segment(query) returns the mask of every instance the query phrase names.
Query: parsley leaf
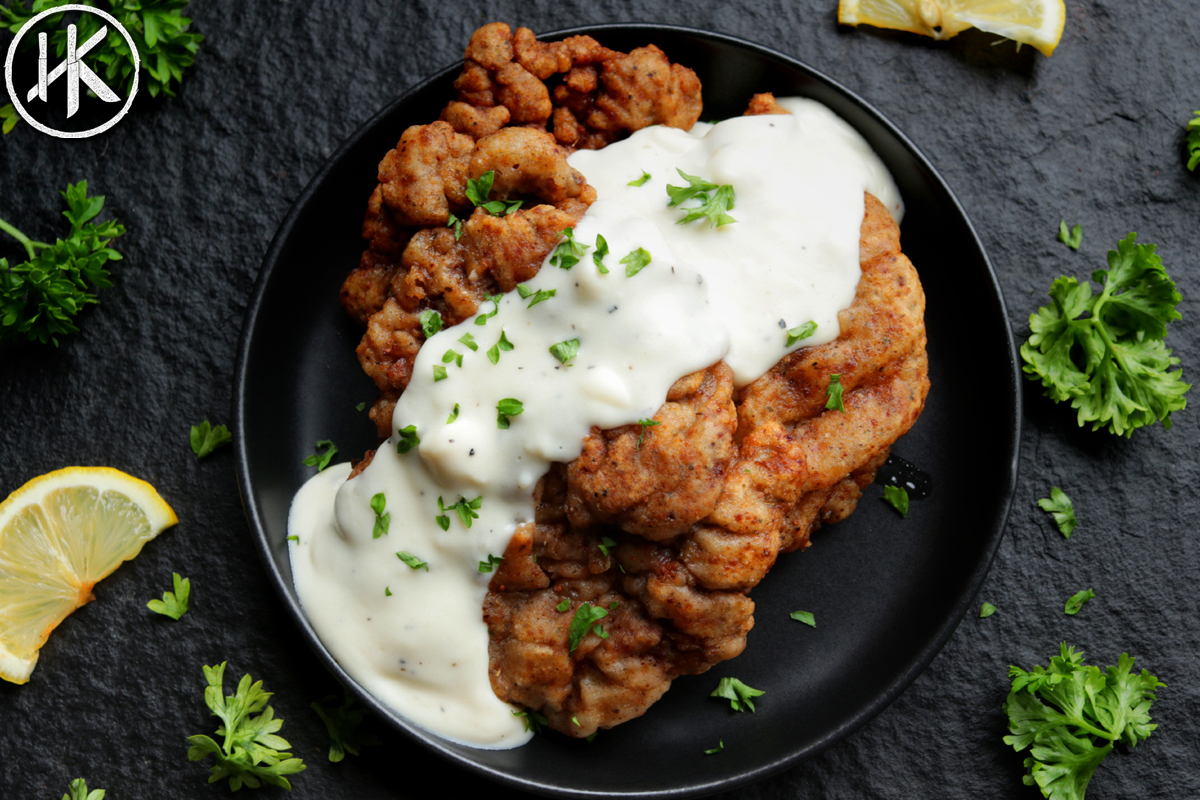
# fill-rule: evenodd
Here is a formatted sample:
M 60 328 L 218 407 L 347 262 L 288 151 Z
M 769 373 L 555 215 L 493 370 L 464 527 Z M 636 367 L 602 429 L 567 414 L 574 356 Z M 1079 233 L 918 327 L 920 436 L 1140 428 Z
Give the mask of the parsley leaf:
M 460 409 L 460 404 L 456 403 L 450 415 L 448 416 L 446 424 L 451 424 L 456 420 L 459 415 Z
M 461 240 L 462 232 L 463 221 L 452 212 L 449 212 L 446 227 L 454 229 L 455 241 Z
M 514 350 L 514 346 L 507 338 L 504 330 L 502 328 L 500 337 L 496 344 L 487 351 L 487 356 L 494 365 L 498 363 L 501 350 L 506 352 Z
M 748 709 L 753 713 L 755 708 L 752 698 L 764 695 L 765 692 L 748 686 L 735 678 L 726 677 L 720 679 L 718 686 L 709 697 L 716 697 L 730 700 L 732 711 L 741 712 Z
M 485 314 L 479 314 L 476 318 L 474 324 L 478 326 L 486 325 L 487 320 L 495 316 L 499 310 L 499 302 L 502 296 L 498 294 L 494 295 L 486 296 L 486 299 L 492 302 L 494 306 L 493 310 Z
M 1186 142 L 1189 153 L 1188 170 L 1195 171 L 1200 164 L 1200 111 L 1194 111 L 1195 118 L 1189 121 L 1187 127 L 1188 130 Z M 8 127 L 6 122 L 6 132 Z
M 717 747 L 705 750 L 705 755 L 711 755 L 719 753 L 724 750 L 723 740 L 719 740 L 719 743 Z
M 434 365 L 432 369 L 433 371 L 433 381 L 436 382 L 447 379 L 448 375 L 446 367 L 439 365 Z
M 1095 597 L 1095 593 L 1090 589 L 1086 589 L 1078 592 L 1066 601 L 1064 608 L 1064 613 L 1073 616 L 1079 612 L 1084 604 Z
M 1057 239 L 1070 248 L 1077 251 L 1081 245 L 1082 239 L 1082 227 L 1078 224 L 1068 231 L 1068 227 L 1065 220 L 1061 220 Z
M 407 453 L 420 444 L 420 440 L 417 434 L 417 429 L 415 425 L 409 425 L 398 430 L 397 452 L 402 455 Z
M 683 224 L 700 219 L 708 219 L 712 228 L 718 227 L 737 221 L 725 212 L 734 209 L 735 195 L 732 185 L 718 185 L 696 176 L 689 175 L 677 168 L 677 172 L 690 183 L 688 187 L 677 187 L 668 184 L 666 188 L 668 194 L 671 198 L 670 207 L 676 206 L 690 199 L 695 199 L 701 202 L 699 206 L 681 209 L 688 213 L 676 223 Z
M 609 269 L 603 264 L 603 258 L 609 254 L 609 249 L 606 241 L 603 236 L 598 234 L 596 241 L 596 250 L 593 256 L 593 261 L 597 268 L 599 274 L 609 274 Z
M 450 519 L 446 512 L 455 511 L 466 528 L 471 528 L 473 520 L 480 516 L 475 512 L 482 507 L 482 496 L 469 501 L 462 497 L 455 503 L 445 507 L 443 498 L 438 496 L 438 506 L 442 514 L 434 518 L 444 531 L 449 529 Z
M 830 375 L 830 382 L 827 391 L 827 400 L 825 408 L 845 412 L 842 395 L 843 388 L 840 382 L 840 373 L 835 373 Z
M 526 709 L 519 711 L 513 711 L 512 715 L 523 718 L 524 728 L 526 731 L 530 731 L 536 734 L 545 726 L 549 725 L 548 719 L 543 715 L 538 712 L 531 709 Z
M 981 619 L 989 617 L 995 613 L 997 609 L 994 605 L 988 602 L 984 602 L 980 608 L 979 617 Z
M 258 788 L 264 783 L 290 790 L 292 784 L 284 777 L 307 769 L 302 760 L 282 751 L 290 748 L 289 743 L 277 734 L 284 720 L 275 718 L 273 707 L 266 705 L 271 693 L 262 690 L 262 681 L 253 682 L 249 674 L 243 676 L 234 695 L 223 696 L 223 678 L 226 662 L 214 667 L 204 666 L 203 671 L 208 684 L 204 694 L 206 704 L 223 722 L 215 734 L 225 738 L 221 746 L 207 735 L 188 736 L 190 761 L 198 761 L 213 755 L 215 763 L 210 769 L 209 783 L 228 778 L 232 792 L 243 787 Z
M 0 107 L 0 131 L 6 135 L 14 128 L 21 118 L 15 109 L 14 104 L 10 103 Z
M 533 298 L 526 308 L 531 308 L 539 303 L 554 297 L 557 294 L 555 289 L 535 291 L 526 284 L 522 283 L 516 286 L 519 296 L 523 299 Z
M 487 202 L 494 182 L 495 175 L 495 171 L 487 171 L 481 175 L 478 179 L 468 179 L 465 190 L 465 194 L 475 207 L 481 206 Z
M 375 515 L 375 520 L 373 528 L 373 539 L 378 539 L 380 536 L 389 534 L 390 522 L 390 513 L 384 513 L 386 506 L 386 498 L 384 493 L 380 492 L 373 495 L 370 501 L 370 506 Z
M 412 555 L 404 551 L 400 551 L 395 554 L 401 561 L 414 570 L 425 569 L 428 573 L 429 569 L 427 563 Z
M 24 248 L 29 260 L 9 266 L 7 259 L 0 258 L 0 345 L 20 339 L 58 345 L 58 336 L 79 331 L 72 320 L 85 306 L 98 303 L 94 291 L 113 286 L 105 263 L 121 259 L 121 254 L 108 246 L 112 240 L 125 233 L 125 228 L 111 220 L 98 224 L 91 222 L 101 211 L 105 200 L 103 196 L 87 197 L 87 181 L 82 181 L 61 192 L 69 209 L 62 214 L 72 223 L 67 239 L 58 239 L 52 244 L 33 241 L 7 222 L 0 220 L 0 230 L 16 239 Z
M 496 406 L 498 413 L 498 426 L 501 430 L 510 428 L 509 417 L 516 416 L 523 413 L 523 403 L 515 398 L 506 398 L 499 401 Z
M 610 554 L 610 549 L 616 547 L 618 543 L 608 536 L 602 536 L 601 541 L 597 546 L 601 553 L 607 558 Z
M 652 176 L 648 172 L 643 171 L 640 177 L 628 182 L 627 185 L 637 187 L 644 185 Z
M 557 245 L 550 257 L 549 264 L 568 271 L 575 266 L 591 247 L 575 242 L 573 236 L 573 229 L 567 228 L 561 231 L 560 235 L 566 238 Z
M 556 610 L 561 613 L 566 612 L 570 607 L 570 600 L 565 598 L 556 606 Z
M 422 331 L 426 338 L 430 338 L 441 330 L 443 326 L 443 319 L 438 311 L 431 309 L 424 309 L 419 315 L 419 320 Z
M 1056 800 L 1081 800 L 1095 770 L 1119 740 L 1131 747 L 1150 736 L 1157 725 L 1150 723 L 1149 708 L 1156 698 L 1155 689 L 1166 685 L 1143 669 L 1139 675 L 1132 672 L 1135 659 L 1122 652 L 1117 665 L 1104 670 L 1083 664 L 1083 654 L 1063 644 L 1059 656 L 1051 658 L 1048 668 L 1037 665 L 1029 673 L 1016 666 L 1008 667 L 1013 686 L 1003 706 L 1011 734 L 1003 739 L 1018 752 L 1029 749 L 1031 755 L 1023 762 L 1029 773 L 1022 778 L 1025 785 L 1037 785 L 1044 796 Z
M 661 425 L 661 422 L 651 419 L 640 419 L 638 423 L 640 427 L 640 431 L 637 443 L 636 449 L 640 449 L 644 439 L 646 428 Z
M 814 614 L 810 612 L 798 610 L 790 613 L 790 618 L 815 628 L 817 627 Z
M 486 561 L 479 561 L 478 572 L 483 573 L 489 573 L 493 572 L 494 568 L 504 561 L 504 558 L 489 554 Z
M 643 248 L 638 248 L 620 260 L 620 263 L 626 265 L 626 273 L 627 277 L 633 277 L 639 272 L 651 263 L 651 256 L 649 252 Z
M 1093 431 L 1105 427 L 1113 434 L 1131 436 L 1134 430 L 1157 421 L 1171 428 L 1170 414 L 1187 406 L 1184 395 L 1191 386 L 1181 381 L 1181 371 L 1167 371 L 1180 362 L 1163 343 L 1168 323 L 1182 316 L 1175 308 L 1181 299 L 1152 245 L 1138 245 L 1133 232 L 1108 254 L 1108 270 L 1096 270 L 1091 278 L 1104 286 L 1100 294 L 1093 297 L 1091 283 L 1061 276 L 1050 286 L 1051 306 L 1041 308 L 1030 317 L 1031 336 L 1020 350 L 1029 379 L 1040 380 L 1054 402 L 1070 401 L 1077 412 L 1079 426 L 1091 421 Z
M 188 603 L 190 592 L 190 580 L 182 577 L 177 573 L 173 573 L 173 585 L 174 591 L 163 592 L 162 600 L 153 599 L 147 603 L 147 607 L 154 612 L 177 620 L 188 611 Z
M 453 362 L 461 369 L 462 365 L 463 355 L 453 349 L 449 349 L 443 354 L 442 361 L 445 364 Z
M 82 778 L 78 778 L 70 781 L 68 793 L 63 795 L 62 800 L 101 800 L 105 797 L 106 791 L 102 789 L 93 790 L 89 792 L 87 785 L 86 780 Z
M 579 348 L 579 339 L 571 339 L 551 345 L 548 351 L 565 366 L 571 366 L 567 363 L 577 355 Z
M 883 500 L 889 504 L 900 514 L 902 518 L 906 518 L 909 508 L 909 497 L 905 488 L 900 486 L 892 485 L 883 485 Z
M 367 713 L 366 709 L 358 705 L 353 697 L 344 690 L 344 699 L 340 706 L 333 705 L 325 706 L 336 702 L 335 696 L 331 695 L 309 704 L 324 723 L 331 740 L 328 758 L 330 762 L 341 762 L 347 753 L 360 756 L 360 747 L 381 745 L 381 741 L 375 736 L 368 734 L 358 734 L 357 730 Z
M 786 347 L 791 347 L 797 342 L 810 337 L 814 334 L 818 327 L 816 321 L 809 321 L 803 325 L 790 329 L 786 331 L 787 336 Z
M 1065 538 L 1069 539 L 1077 523 L 1071 499 L 1058 487 L 1051 487 L 1051 497 L 1038 500 L 1038 506 L 1052 516 L 1060 532 Z
M 457 340 L 469 349 L 474 352 L 478 350 L 478 346 L 472 334 L 466 333 Z
M 203 459 L 218 448 L 228 444 L 232 441 L 232 435 L 225 425 L 212 426 L 206 419 L 198 426 L 191 426 L 189 439 L 191 448 L 198 459 Z
M 318 440 L 314 446 L 318 451 L 324 448 L 324 452 L 317 452 L 304 459 L 302 463 L 306 466 L 317 466 L 319 473 L 329 466 L 330 461 L 338 452 L 337 446 L 330 440 Z
M 590 602 L 584 602 L 576 611 L 571 623 L 569 631 L 569 654 L 574 652 L 590 630 L 602 639 L 606 639 L 609 635 L 598 622 L 608 615 L 608 611 L 601 607 L 593 607 Z
M 359 402 L 355 407 L 358 412 L 361 412 L 365 410 L 367 406 L 367 402 Z

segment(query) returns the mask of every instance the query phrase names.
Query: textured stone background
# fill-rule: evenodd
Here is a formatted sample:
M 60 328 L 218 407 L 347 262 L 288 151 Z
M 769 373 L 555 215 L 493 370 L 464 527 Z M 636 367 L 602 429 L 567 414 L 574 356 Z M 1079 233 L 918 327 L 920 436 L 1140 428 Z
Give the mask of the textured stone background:
M 230 672 L 265 678 L 294 749 L 310 766 L 294 783 L 297 798 L 427 796 L 454 788 L 498 792 L 430 760 L 424 751 L 381 729 L 385 745 L 337 765 L 324 761 L 325 731 L 307 703 L 336 689 L 304 645 L 266 584 L 241 508 L 230 449 L 198 463 L 187 446 L 188 426 L 203 419 L 228 423 L 235 348 L 246 302 L 268 242 L 302 187 L 341 141 L 389 99 L 459 57 L 471 30 L 495 18 L 544 30 L 589 23 L 632 21 L 679 23 L 753 39 L 806 61 L 860 94 L 894 120 L 938 167 L 974 221 L 1001 280 L 1018 337 L 1054 276 L 1087 275 L 1130 230 L 1155 243 L 1185 298 L 1168 340 L 1191 378 L 1200 352 L 1197 259 L 1200 242 L 1200 179 L 1184 169 L 1183 125 L 1200 103 L 1200 16 L 1186 0 L 1067 0 L 1067 30 L 1053 59 L 972 33 L 946 43 L 836 25 L 835 0 L 670 3 L 648 0 L 448 2 L 431 0 L 252 3 L 195 1 L 190 12 L 207 40 L 177 98 L 139 100 L 130 116 L 109 133 L 84 141 L 52 140 L 23 125 L 0 142 L 0 215 L 36 238 L 53 237 L 63 224 L 58 189 L 85 177 L 127 228 L 115 282 L 62 347 L 22 347 L 0 352 L 0 497 L 36 475 L 71 464 L 111 465 L 150 480 L 175 508 L 182 522 L 100 585 L 96 602 L 75 613 L 53 635 L 28 686 L 0 685 L 0 796 L 57 799 L 73 777 L 85 776 L 113 800 L 219 797 L 229 790 L 205 784 L 206 769 L 186 761 L 184 737 L 215 726 L 201 700 L 200 664 L 230 660 Z M 1160 729 L 1135 752 L 1111 754 L 1088 790 L 1091 799 L 1200 797 L 1200 625 L 1196 413 L 1177 413 L 1174 430 L 1142 429 L 1130 440 L 1078 430 L 1070 414 L 1028 387 L 1019 485 L 1008 532 L 980 598 L 1000 608 L 988 621 L 969 615 L 929 669 L 875 721 L 824 754 L 729 798 L 1033 798 L 1038 792 L 1020 785 L 1021 758 L 1001 743 L 1007 665 L 1041 663 L 1066 639 L 1103 665 L 1127 650 L 1167 684 L 1153 710 Z M 177 623 L 148 613 L 144 602 L 167 588 L 174 569 L 194 582 L 193 611 Z M 1035 505 L 1053 483 L 1073 496 L 1081 524 L 1065 542 Z M 1079 254 L 1054 241 L 1062 217 L 1085 228 Z M 1076 618 L 1062 615 L 1064 598 L 1088 586 L 1098 595 Z M 20 249 L 3 240 L 0 254 L 19 257 Z

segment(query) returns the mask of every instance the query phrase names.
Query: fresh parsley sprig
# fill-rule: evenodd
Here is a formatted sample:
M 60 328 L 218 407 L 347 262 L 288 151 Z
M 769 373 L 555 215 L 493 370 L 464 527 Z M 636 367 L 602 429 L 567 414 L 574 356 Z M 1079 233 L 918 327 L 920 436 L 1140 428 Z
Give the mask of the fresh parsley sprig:
M 1069 539 L 1077 523 L 1072 500 L 1057 486 L 1051 488 L 1051 497 L 1039 499 L 1038 504 L 1041 509 L 1051 515 L 1054 520 L 1059 531 L 1065 538 Z
M 1018 752 L 1029 750 L 1023 783 L 1039 787 L 1044 797 L 1056 800 L 1082 800 L 1093 773 L 1119 740 L 1131 748 L 1148 738 L 1158 725 L 1150 723 L 1150 706 L 1156 698 L 1156 690 L 1166 685 L 1143 669 L 1139 675 L 1133 672 L 1135 659 L 1122 652 L 1117 665 L 1104 669 L 1083 665 L 1083 654 L 1062 643 L 1059 656 L 1051 657 L 1048 667 L 1036 666 L 1030 672 L 1010 665 L 1011 690 L 1003 706 L 1011 734 L 1003 739 Z
M 315 452 L 311 455 L 305 458 L 302 463 L 306 466 L 317 466 L 319 473 L 328 467 L 332 459 L 339 451 L 339 450 L 332 440 L 320 440 L 314 443 Z
M 333 694 L 309 704 L 325 724 L 331 743 L 328 758 L 330 762 L 341 762 L 347 753 L 358 756 L 362 747 L 380 745 L 381 741 L 375 736 L 368 733 L 360 734 L 357 729 L 362 723 L 367 713 L 366 709 L 359 705 L 349 693 L 344 691 L 344 698 L 341 706 L 333 705 L 337 701 Z
M 1168 323 L 1182 317 L 1176 308 L 1181 299 L 1152 245 L 1138 245 L 1133 232 L 1108 254 L 1108 270 L 1096 270 L 1091 277 L 1104 288 L 1094 297 L 1090 283 L 1063 276 L 1054 281 L 1049 292 L 1053 302 L 1030 316 L 1031 335 L 1020 351 L 1029 379 L 1042 381 L 1046 395 L 1056 402 L 1070 401 L 1081 427 L 1090 422 L 1093 430 L 1104 428 L 1115 434 L 1129 436 L 1138 428 L 1158 422 L 1169 430 L 1171 414 L 1186 407 L 1184 395 L 1191 387 L 1181 380 L 1181 371 L 1169 369 L 1180 362 L 1163 343 Z
M 1188 170 L 1195 171 L 1200 164 L 1200 110 L 1194 112 L 1195 118 L 1189 121 L 1187 125 L 1188 132 L 1186 138 L 1186 143 L 1189 153 Z
M 481 207 L 494 216 L 506 216 L 518 210 L 523 203 L 519 200 L 487 200 L 493 188 L 495 174 L 494 170 L 483 173 L 478 179 L 468 179 L 465 191 L 468 199 L 477 207 Z
M 499 429 L 508 429 L 510 426 L 509 418 L 523 413 L 523 402 L 515 398 L 504 398 L 498 402 L 496 407 L 498 412 L 497 424 Z
M 210 769 L 209 784 L 228 777 L 231 791 L 236 791 L 244 786 L 258 789 L 263 783 L 291 790 L 291 785 L 285 776 L 298 773 L 307 768 L 302 760 L 285 751 L 291 745 L 276 733 L 282 727 L 283 719 L 274 717 L 274 709 L 266 703 L 273 694 L 262 690 L 262 681 L 253 682 L 249 674 L 243 676 L 234 695 L 224 696 L 223 681 L 226 662 L 214 667 L 204 666 L 203 671 L 208 684 L 204 694 L 206 705 L 224 723 L 216 730 L 216 735 L 224 738 L 221 745 L 205 734 L 187 737 L 191 747 L 188 751 L 189 760 L 198 761 L 213 755 L 215 763 Z
M 419 321 L 422 331 L 426 338 L 430 338 L 441 330 L 443 326 L 443 319 L 438 311 L 431 309 L 424 309 L 418 316 Z
M 507 338 L 505 332 L 502 327 L 500 337 L 496 344 L 489 348 L 486 354 L 488 358 L 494 365 L 498 363 L 502 351 L 507 352 L 512 351 L 515 347 Z
M 532 298 L 527 306 L 529 308 L 556 296 L 556 289 L 542 290 L 535 291 L 526 284 L 522 283 L 516 286 L 519 296 L 523 299 L 528 299 Z
M 102 789 L 97 789 L 89 791 L 86 780 L 82 778 L 78 778 L 70 781 L 68 793 L 63 795 L 62 800 L 101 800 L 105 797 L 106 791 Z
M 147 603 L 147 607 L 156 613 L 178 620 L 189 610 L 190 582 L 189 578 L 183 578 L 177 573 L 173 573 L 173 585 L 174 591 L 168 591 L 164 592 L 161 600 L 153 599 Z
M 191 426 L 189 437 L 190 446 L 197 459 L 203 459 L 217 449 L 228 444 L 232 441 L 232 435 L 225 425 L 212 426 L 206 419 L 198 426 Z
M 727 677 L 721 678 L 717 687 L 709 696 L 730 700 L 732 711 L 741 712 L 748 710 L 755 713 L 755 706 L 752 698 L 764 695 L 764 691 L 752 688 L 735 678 Z
M 567 228 L 560 231 L 560 236 L 564 237 L 563 241 L 559 243 L 551 255 L 548 263 L 561 269 L 569 270 L 578 263 L 592 247 L 574 241 L 572 228 Z
M 1077 252 L 1081 246 L 1083 233 L 1081 225 L 1077 224 L 1068 230 L 1067 224 L 1064 220 L 1060 220 L 1058 236 L 1059 241 Z
M 699 201 L 699 206 L 680 209 L 687 213 L 676 224 L 685 224 L 695 220 L 706 219 L 714 229 L 737 221 L 726 212 L 735 208 L 735 194 L 732 185 L 718 185 L 697 176 L 689 175 L 677 168 L 677 172 L 690 184 L 686 187 L 678 187 L 669 184 L 665 187 L 671 200 L 668 205 L 674 207 L 692 199 Z
M 87 197 L 88 181 L 81 181 L 62 192 L 68 207 L 63 214 L 71 224 L 69 235 L 51 244 L 35 241 L 4 220 L 0 220 L 0 230 L 16 239 L 26 251 L 29 260 L 11 265 L 0 257 L 0 345 L 17 339 L 59 345 L 59 336 L 79 331 L 73 320 L 84 307 L 98 302 L 94 291 L 111 287 L 110 273 L 105 266 L 109 261 L 121 260 L 121 254 L 109 246 L 112 240 L 124 234 L 126 229 L 112 219 L 98 224 L 93 222 L 105 204 L 105 196 Z
M 449 506 L 445 506 L 443 498 L 439 496 L 437 501 L 440 514 L 434 518 L 440 527 L 445 531 L 449 529 L 450 519 L 447 512 L 455 511 L 465 527 L 471 528 L 473 520 L 479 518 L 477 511 L 482 507 L 482 495 L 468 501 L 463 496 L 455 503 Z
M 608 610 L 598 606 L 594 606 L 589 602 L 583 602 L 576 611 L 569 628 L 569 654 L 574 652 L 590 630 L 602 639 L 607 639 L 609 634 L 598 622 L 608 615 Z

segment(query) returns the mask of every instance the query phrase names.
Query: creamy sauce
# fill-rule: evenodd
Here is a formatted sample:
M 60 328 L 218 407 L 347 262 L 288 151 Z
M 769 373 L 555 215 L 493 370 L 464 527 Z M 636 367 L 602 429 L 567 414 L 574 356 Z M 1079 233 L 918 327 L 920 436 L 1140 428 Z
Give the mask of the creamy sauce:
M 612 428 L 654 416 L 675 380 L 724 359 L 741 385 L 760 376 L 788 351 L 786 330 L 815 320 L 818 331 L 790 349 L 834 340 L 838 334 L 837 311 L 851 305 L 859 277 L 858 243 L 866 190 L 900 217 L 900 196 L 885 168 L 855 131 L 817 102 L 781 100 L 793 115 L 737 118 L 685 132 L 656 126 L 600 151 L 579 151 L 568 159 L 596 187 L 599 197 L 573 232 L 575 242 L 590 248 L 569 271 L 546 263 L 527 289 L 555 295 L 536 303 L 513 292 L 483 307 L 479 316 L 436 334 L 424 344 L 415 362 L 412 381 L 395 408 L 393 434 L 360 477 L 348 482 L 349 465 L 334 466 L 309 481 L 296 496 L 289 519 L 295 584 L 308 618 L 332 655 L 365 689 L 415 724 L 446 738 L 480 748 L 509 748 L 529 740 L 521 719 L 490 690 L 486 632 L 481 610 L 491 572 L 480 573 L 479 564 L 503 553 L 517 525 L 534 519 L 532 488 L 553 462 L 573 460 L 592 426 Z M 666 184 L 687 185 L 676 169 L 735 189 L 734 223 L 712 229 L 706 220 L 677 225 L 684 212 L 667 206 Z M 630 276 L 621 260 L 638 251 L 649 253 L 649 263 Z M 555 344 L 577 340 L 579 350 L 565 364 L 549 350 Z M 522 410 L 500 427 L 498 402 L 520 400 Z M 380 525 L 371 498 L 386 497 L 387 532 L 374 535 Z M 411 425 L 421 443 L 403 455 L 397 449 Z M 602 274 L 593 260 L 600 237 L 608 244 Z M 468 528 L 456 508 L 479 499 Z M 639 187 L 627 185 L 645 171 L 652 177 Z M 502 340 L 512 348 L 487 353 Z

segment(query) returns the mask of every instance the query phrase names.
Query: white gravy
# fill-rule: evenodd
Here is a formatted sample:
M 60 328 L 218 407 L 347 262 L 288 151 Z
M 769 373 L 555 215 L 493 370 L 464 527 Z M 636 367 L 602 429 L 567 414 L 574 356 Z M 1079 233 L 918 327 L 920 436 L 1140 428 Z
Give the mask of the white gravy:
M 370 466 L 351 482 L 347 463 L 331 467 L 310 480 L 295 497 L 289 519 L 294 582 L 307 616 L 330 653 L 365 689 L 413 723 L 453 741 L 494 750 L 519 746 L 530 738 L 514 709 L 493 695 L 488 674 L 488 637 L 481 610 L 491 573 L 479 573 L 480 562 L 502 554 L 518 524 L 534 519 L 532 490 L 552 462 L 576 459 L 591 427 L 614 428 L 654 416 L 675 380 L 725 359 L 740 386 L 763 374 L 788 351 L 786 331 L 815 320 L 817 332 L 789 349 L 831 341 L 839 335 L 837 312 L 852 302 L 859 278 L 858 243 L 866 190 L 877 196 L 899 220 L 903 205 L 889 174 L 861 137 L 825 107 L 808 100 L 784 99 L 791 114 L 736 118 L 687 132 L 654 126 L 600 151 L 579 151 L 568 159 L 598 191 L 598 198 L 573 232 L 575 242 L 590 248 L 569 271 L 547 262 L 527 287 L 555 295 L 532 306 L 515 291 L 481 308 L 480 316 L 431 336 L 416 358 L 412 380 L 395 408 L 392 437 L 380 446 Z M 687 186 L 676 169 L 735 190 L 734 223 L 711 229 L 706 219 L 680 225 L 681 207 L 667 207 L 666 185 Z M 439 511 L 439 497 L 445 506 L 482 498 L 468 529 L 455 510 Z M 387 533 L 373 537 L 377 517 L 370 500 L 381 492 L 386 497 Z M 650 254 L 650 263 L 630 277 L 620 260 L 640 248 Z M 521 401 L 523 410 L 499 427 L 497 404 L 508 397 Z M 414 426 L 421 443 L 403 455 L 396 449 L 406 427 Z M 564 365 L 549 348 L 578 339 L 578 353 Z M 593 261 L 600 235 L 608 244 L 604 275 Z M 497 364 L 487 356 L 502 334 L 513 349 L 500 351 Z M 409 554 L 427 566 L 413 569 L 396 554 Z M 638 187 L 628 185 L 644 173 L 652 176 Z M 473 337 L 476 351 L 463 344 L 464 333 Z

